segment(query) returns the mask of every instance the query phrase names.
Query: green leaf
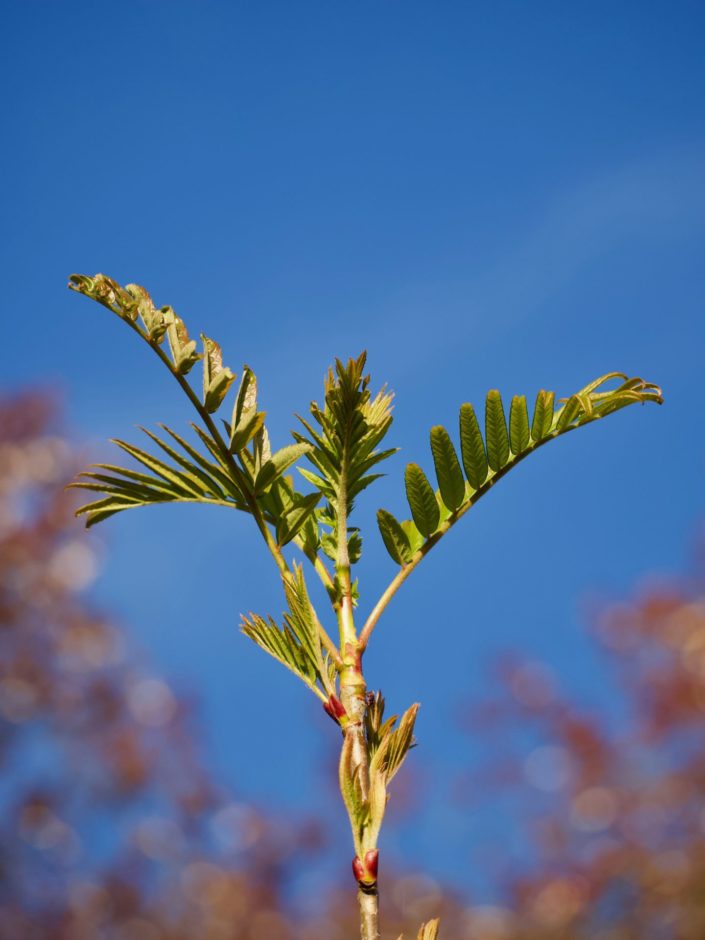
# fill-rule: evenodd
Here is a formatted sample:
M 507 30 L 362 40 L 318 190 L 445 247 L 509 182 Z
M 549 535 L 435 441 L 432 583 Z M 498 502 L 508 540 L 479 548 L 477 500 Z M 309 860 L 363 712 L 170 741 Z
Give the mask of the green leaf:
M 525 396 L 514 396 L 512 400 L 510 408 L 509 429 L 511 450 L 514 455 L 518 455 L 524 452 L 528 447 L 530 443 L 530 437 L 528 413 Z
M 152 432 L 145 428 L 140 429 L 169 456 L 179 464 L 196 486 L 200 485 L 200 490 L 205 494 L 209 493 L 218 498 L 225 498 L 226 494 L 215 478 L 210 474 L 205 472 L 195 463 L 187 459 L 181 454 Z
M 414 522 L 419 531 L 423 536 L 428 537 L 436 531 L 440 520 L 440 513 L 434 491 L 423 471 L 417 464 L 411 463 L 406 466 L 405 477 L 406 493 Z
M 270 654 L 297 675 L 324 701 L 335 691 L 328 666 L 324 658 L 318 633 L 318 621 L 308 595 L 301 566 L 295 566 L 292 578 L 284 580 L 284 587 L 289 609 L 284 615 L 284 627 L 280 630 L 271 618 L 265 619 L 254 614 L 242 618 L 242 631 Z
M 244 496 L 240 488 L 232 478 L 228 466 L 221 460 L 222 456 L 209 437 L 197 427 L 194 426 L 202 440 L 205 444 L 205 437 L 214 448 L 217 464 L 209 460 L 169 427 L 162 424 L 161 426 L 184 450 L 189 456 L 205 470 L 208 475 L 212 476 L 223 489 L 230 496 L 239 504 L 239 508 L 243 508 L 245 504 Z
M 69 279 L 68 287 L 96 301 L 116 314 L 122 319 L 133 322 L 137 319 L 138 312 L 136 302 L 130 294 L 115 281 L 106 275 L 98 274 L 91 276 L 72 274 Z
M 217 411 L 236 377 L 229 368 L 223 366 L 222 357 L 222 351 L 220 345 L 203 334 L 201 335 L 205 353 L 203 363 L 203 395 L 205 408 L 210 413 Z
M 488 473 L 488 462 L 483 439 L 474 409 L 471 404 L 466 403 L 461 406 L 459 419 L 460 429 L 461 450 L 464 469 L 469 483 L 474 489 L 478 489 L 485 481 Z
M 84 514 L 87 516 L 86 521 L 86 527 L 88 528 L 100 522 L 121 511 L 139 506 L 145 504 L 139 501 L 132 500 L 127 497 L 110 496 L 86 505 L 76 511 L 77 516 Z
M 240 422 L 232 431 L 229 446 L 231 453 L 239 453 L 243 451 L 256 435 L 262 430 L 266 416 L 266 412 L 249 411 L 244 413 Z
M 378 525 L 387 551 L 396 563 L 403 566 L 411 560 L 411 550 L 408 538 L 401 526 L 394 516 L 383 508 L 377 511 Z
M 342 746 L 339 767 L 339 784 L 342 796 L 347 809 L 351 824 L 356 855 L 360 855 L 362 851 L 362 834 L 369 817 L 369 808 L 362 795 L 359 773 L 360 767 L 355 761 L 353 736 L 345 734 Z
M 457 510 L 463 502 L 465 497 L 465 482 L 454 446 L 446 429 L 439 425 L 432 428 L 430 434 L 431 448 L 441 496 L 445 505 L 452 511 Z
M 314 689 L 316 678 L 316 671 L 296 638 L 286 629 L 281 630 L 271 618 L 266 619 L 254 614 L 250 614 L 249 618 L 243 615 L 241 628 L 243 633 L 251 639 L 266 652 L 281 663 L 310 687 Z
M 161 309 L 167 329 L 166 333 L 175 371 L 184 377 L 203 356 L 197 352 L 196 342 L 190 338 L 184 322 L 171 307 L 166 306 Z
M 115 438 L 113 442 L 136 460 L 171 484 L 171 488 L 176 492 L 193 496 L 200 496 L 203 492 L 201 485 L 191 478 L 154 457 L 141 449 Z
M 509 441 L 503 405 L 500 393 L 496 390 L 490 390 L 487 395 L 485 420 L 486 424 L 486 435 L 488 462 L 491 469 L 495 472 L 499 470 L 508 462 L 510 453 Z
M 352 566 L 358 563 L 361 557 L 362 551 L 362 537 L 358 529 L 354 528 L 349 529 L 348 544 L 348 551 L 349 561 Z
M 565 403 L 561 409 L 557 412 L 555 430 L 559 434 L 566 430 L 571 423 L 579 418 L 583 407 L 579 395 L 572 395 Z
M 412 520 L 404 520 L 400 524 L 409 542 L 411 556 L 413 556 L 423 545 L 425 541 L 424 537 Z
M 232 422 L 232 426 L 235 430 L 246 415 L 257 411 L 257 381 L 254 372 L 245 364 L 240 384 L 233 411 Z
M 137 312 L 143 323 L 150 341 L 156 343 L 162 343 L 168 325 L 162 309 L 157 310 L 148 292 L 142 287 L 136 284 L 127 284 L 124 289 L 135 301 Z
M 502 401 L 498 390 L 488 392 L 486 403 L 486 451 L 472 405 L 464 404 L 460 411 L 460 429 L 463 463 L 471 489 L 466 494 L 455 515 L 448 505 L 455 501 L 443 493 L 443 482 L 439 473 L 440 491 L 435 494 L 440 511 L 440 528 L 436 529 L 436 538 L 452 524 L 493 486 L 500 471 L 504 473 L 522 460 L 539 445 L 564 433 L 600 419 L 631 404 L 651 402 L 661 404 L 663 399 L 660 387 L 639 378 L 626 378 L 623 373 L 613 372 L 599 378 L 561 402 L 565 403 L 554 413 L 554 393 L 542 390 L 538 393 L 529 436 L 528 415 L 524 397 L 514 397 L 510 414 L 510 434 L 507 428 Z M 454 456 L 450 439 L 442 428 L 434 428 L 431 435 L 436 437 L 434 456 L 441 459 L 446 449 Z M 414 529 L 418 529 L 418 520 L 400 523 L 413 552 L 416 548 Z M 393 557 L 401 557 L 398 545 L 392 547 Z M 605 389 L 605 384 L 616 381 L 616 387 Z M 494 472 L 486 478 L 488 464 Z
M 300 531 L 311 517 L 321 497 L 321 493 L 312 493 L 302 497 L 284 514 L 280 518 L 277 525 L 277 539 L 279 546 L 287 545 Z
M 542 440 L 549 436 L 553 422 L 554 396 L 554 392 L 548 392 L 542 389 L 538 392 L 534 408 L 531 430 L 532 441 L 537 442 Z
M 260 494 L 293 465 L 298 460 L 313 448 L 309 443 L 299 443 L 285 446 L 275 453 L 262 465 L 255 479 L 255 491 Z
M 312 422 L 299 417 L 306 434 L 295 433 L 294 438 L 298 443 L 308 442 L 312 446 L 307 456 L 316 473 L 302 471 L 303 475 L 320 491 L 329 503 L 335 543 L 342 558 L 334 557 L 335 561 L 345 567 L 350 560 L 344 557 L 347 543 L 348 521 L 356 497 L 380 476 L 369 471 L 396 451 L 378 449 L 392 422 L 391 406 L 392 396 L 383 389 L 372 398 L 369 388 L 369 376 L 364 374 L 366 356 L 364 352 L 356 359 L 349 359 L 346 364 L 336 359 L 334 369 L 329 370 L 325 383 L 325 396 L 323 408 L 314 402 L 310 407 Z M 324 550 L 329 550 L 325 541 Z

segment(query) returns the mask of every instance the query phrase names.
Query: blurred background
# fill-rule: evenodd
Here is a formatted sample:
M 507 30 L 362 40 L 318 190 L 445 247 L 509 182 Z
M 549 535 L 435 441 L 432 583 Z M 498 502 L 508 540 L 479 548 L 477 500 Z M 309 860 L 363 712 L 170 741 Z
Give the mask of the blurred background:
M 0 421 L 0 939 L 227 940 L 351 937 L 348 832 L 334 784 L 336 734 L 324 712 L 236 629 L 241 611 L 279 614 L 284 605 L 269 558 L 246 523 L 207 508 L 155 507 L 117 517 L 89 535 L 72 519 L 76 500 L 63 487 L 88 461 L 116 459 L 108 437 L 136 440 L 135 424 L 187 426 L 188 403 L 115 316 L 63 288 L 73 271 L 136 282 L 222 344 L 228 365 L 255 369 L 275 445 L 285 444 L 294 420 L 320 392 L 328 362 L 367 349 L 375 387 L 387 382 L 398 396 L 391 442 L 402 450 L 356 510 L 366 536 L 359 574 L 363 615 L 394 573 L 373 522 L 378 506 L 403 514 L 403 466 L 410 459 L 429 469 L 428 427 L 454 424 L 461 401 L 481 402 L 488 388 L 531 396 L 542 386 L 567 394 L 614 368 L 663 385 L 665 407 L 629 410 L 548 447 L 510 476 L 429 558 L 390 605 L 366 659 L 369 678 L 395 713 L 420 699 L 419 744 L 395 786 L 384 843 L 386 940 L 442 912 L 445 936 L 468 940 L 694 938 L 705 935 L 705 734 L 705 607 L 701 543 L 705 441 L 701 428 L 705 218 L 704 11 L 702 3 L 358 3 L 32 2 L 4 5 L 2 48 L 3 327 Z

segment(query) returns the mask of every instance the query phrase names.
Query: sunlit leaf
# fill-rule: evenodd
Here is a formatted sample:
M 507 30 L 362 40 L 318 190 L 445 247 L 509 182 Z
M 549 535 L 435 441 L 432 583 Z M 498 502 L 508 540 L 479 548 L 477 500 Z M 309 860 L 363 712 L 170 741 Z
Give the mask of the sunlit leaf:
M 509 461 L 510 448 L 505 415 L 500 393 L 496 390 L 490 390 L 487 395 L 485 420 L 486 426 L 486 445 L 489 467 L 496 472 L 501 469 Z
M 553 424 L 554 393 L 545 391 L 543 389 L 538 392 L 534 408 L 531 430 L 531 437 L 534 442 L 541 441 L 549 435 Z
M 412 555 L 408 538 L 400 524 L 393 515 L 384 509 L 380 509 L 377 513 L 377 522 L 387 551 L 395 562 L 400 565 L 408 563 Z
M 526 400 L 525 396 L 514 396 L 510 407 L 509 428 L 510 444 L 511 450 L 514 455 L 518 455 L 524 452 L 529 445 L 530 441 L 529 419 Z
M 461 449 L 463 464 L 468 481 L 473 488 L 477 489 L 485 482 L 488 471 L 488 463 L 484 443 L 474 408 L 470 403 L 461 405 L 459 418 Z
M 440 518 L 440 513 L 434 491 L 423 471 L 418 465 L 413 463 L 407 465 L 405 473 L 406 494 L 416 526 L 423 536 L 429 537 L 437 529 Z
M 452 511 L 458 509 L 465 497 L 465 483 L 463 475 L 454 446 L 446 429 L 439 425 L 431 429 L 430 436 L 431 448 L 441 496 L 445 505 Z
M 221 345 L 201 333 L 204 349 L 203 370 L 203 397 L 205 408 L 209 413 L 213 413 L 219 408 L 227 393 L 230 386 L 236 377 L 228 367 L 223 366 Z

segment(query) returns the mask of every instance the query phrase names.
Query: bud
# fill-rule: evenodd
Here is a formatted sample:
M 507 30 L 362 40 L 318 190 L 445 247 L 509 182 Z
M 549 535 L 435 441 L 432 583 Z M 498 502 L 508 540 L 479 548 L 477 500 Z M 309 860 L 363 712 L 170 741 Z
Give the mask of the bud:
M 352 862 L 352 871 L 359 885 L 364 888 L 368 888 L 376 886 L 378 870 L 378 849 L 367 850 L 364 857 L 364 861 L 356 855 Z
M 338 724 L 342 724 L 342 719 L 348 716 L 341 700 L 331 693 L 327 702 L 323 703 L 323 707 L 327 714 Z

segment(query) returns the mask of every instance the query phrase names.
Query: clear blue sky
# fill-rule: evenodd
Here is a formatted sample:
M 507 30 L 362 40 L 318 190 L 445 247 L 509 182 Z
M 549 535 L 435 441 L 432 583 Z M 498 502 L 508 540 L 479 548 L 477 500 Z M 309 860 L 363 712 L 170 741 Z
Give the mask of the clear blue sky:
M 481 402 L 489 386 L 509 396 L 546 386 L 563 394 L 615 368 L 662 383 L 668 399 L 664 408 L 632 409 L 547 448 L 504 481 L 427 560 L 390 607 L 368 656 L 369 675 L 396 710 L 423 701 L 415 760 L 428 786 L 428 804 L 414 829 L 406 823 L 384 845 L 398 859 L 465 884 L 474 843 L 497 822 L 468 810 L 450 811 L 445 773 L 472 762 L 472 747 L 454 725 L 454 707 L 487 691 L 490 665 L 500 649 L 515 647 L 548 661 L 580 699 L 610 708 L 610 692 L 581 625 L 580 600 L 594 592 L 619 595 L 647 572 L 680 569 L 704 507 L 703 395 L 705 190 L 705 7 L 699 2 L 403 2 L 42 2 L 4 3 L 2 77 L 3 388 L 59 383 L 75 435 L 100 453 L 108 436 L 135 438 L 134 423 L 185 423 L 191 416 L 167 376 L 114 317 L 64 289 L 68 273 L 100 271 L 147 286 L 153 296 L 220 341 L 233 368 L 246 361 L 257 371 L 275 442 L 285 443 L 293 412 L 318 396 L 328 361 L 368 348 L 371 372 L 398 393 L 393 441 L 403 449 L 383 482 L 360 502 L 359 519 L 368 530 L 360 581 L 366 610 L 394 571 L 370 523 L 379 504 L 402 513 L 404 459 L 429 464 L 427 430 L 438 421 L 454 426 L 461 401 Z M 280 612 L 271 565 L 246 521 L 208 510 L 168 507 L 123 516 L 105 526 L 106 563 L 94 593 L 125 622 L 159 671 L 203 696 L 210 755 L 243 796 L 314 813 L 331 749 L 322 743 L 334 728 L 306 692 L 236 632 L 239 611 Z

